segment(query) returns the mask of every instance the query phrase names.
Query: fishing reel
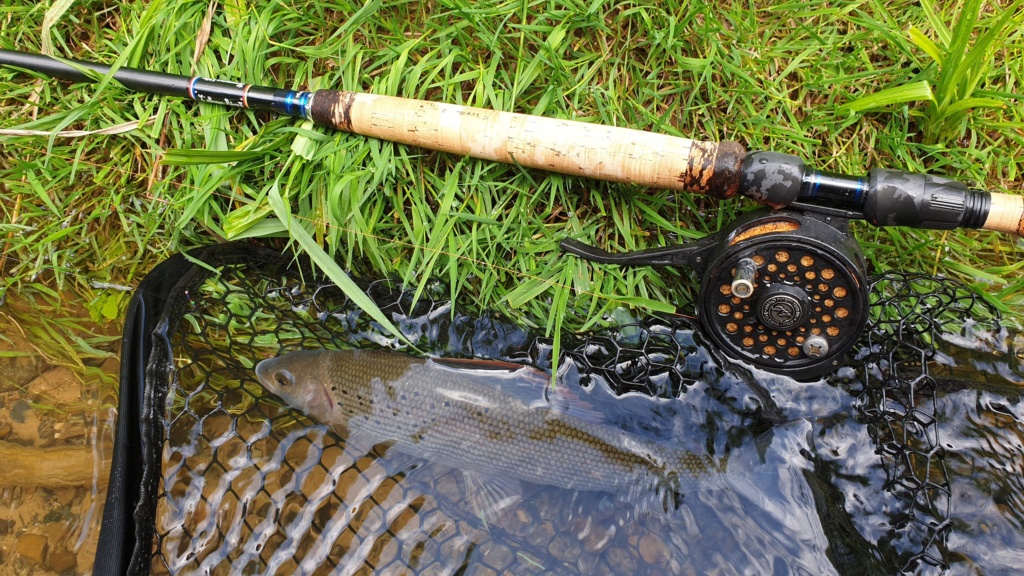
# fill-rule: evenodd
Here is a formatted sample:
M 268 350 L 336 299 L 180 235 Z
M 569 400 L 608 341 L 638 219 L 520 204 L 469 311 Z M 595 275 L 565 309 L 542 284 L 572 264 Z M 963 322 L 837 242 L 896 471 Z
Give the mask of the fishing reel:
M 616 255 L 569 239 L 562 242 L 562 250 L 595 262 L 636 266 L 670 266 L 691 268 L 701 280 L 697 313 L 702 329 L 718 349 L 730 357 L 772 372 L 806 380 L 816 378 L 839 367 L 865 327 L 869 305 L 865 260 L 858 244 L 850 235 L 846 218 L 795 210 L 770 211 L 763 209 L 748 213 L 714 235 L 695 242 Z

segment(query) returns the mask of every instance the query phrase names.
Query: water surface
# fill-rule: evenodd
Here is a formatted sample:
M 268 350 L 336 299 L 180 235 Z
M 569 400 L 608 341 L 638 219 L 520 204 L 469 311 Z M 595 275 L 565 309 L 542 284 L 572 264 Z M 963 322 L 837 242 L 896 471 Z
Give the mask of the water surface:
M 169 338 L 178 361 L 171 372 L 161 498 L 158 503 L 155 572 L 383 573 L 746 574 L 751 573 L 890 574 L 905 570 L 920 573 L 998 573 L 1012 571 L 1024 549 L 1021 525 L 1021 416 L 1015 391 L 1024 371 L 1007 338 L 970 330 L 941 345 L 941 363 L 960 366 L 946 377 L 933 361 L 931 378 L 906 374 L 889 382 L 872 374 L 892 372 L 869 348 L 847 368 L 827 380 L 809 383 L 738 369 L 724 369 L 687 325 L 646 322 L 571 344 L 562 364 L 564 383 L 611 423 L 651 438 L 728 459 L 726 476 L 681 494 L 676 509 L 658 512 L 641 498 L 528 485 L 525 499 L 507 514 L 493 519 L 475 517 L 461 472 L 387 450 L 386 445 L 356 452 L 323 426 L 290 409 L 260 387 L 251 369 L 260 359 L 297 349 L 395 345 L 335 294 L 270 277 L 255 290 L 227 275 L 204 287 L 205 294 L 192 298 L 186 321 Z M 375 297 L 423 350 L 450 356 L 483 356 L 550 366 L 550 344 L 493 318 L 452 317 L 449 305 L 428 299 L 416 306 L 380 287 Z
M 27 333 L 16 321 L 26 310 L 24 302 L 9 300 L 0 321 L 0 428 L 0 574 L 90 574 L 94 561 L 109 470 L 115 412 L 112 394 L 118 366 L 115 357 L 86 359 L 83 366 L 68 365 L 42 351 L 55 346 L 37 331 Z M 97 328 L 84 319 L 75 320 L 82 328 L 81 337 L 89 338 Z M 30 328 L 40 328 L 39 323 L 26 324 Z M 69 306 L 64 311 L 73 316 Z

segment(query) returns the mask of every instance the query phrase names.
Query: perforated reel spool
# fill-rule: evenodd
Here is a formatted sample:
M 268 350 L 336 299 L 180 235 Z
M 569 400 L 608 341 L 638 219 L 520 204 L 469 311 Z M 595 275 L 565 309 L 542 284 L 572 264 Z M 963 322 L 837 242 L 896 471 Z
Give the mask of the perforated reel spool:
M 726 354 L 764 369 L 803 380 L 818 377 L 842 365 L 846 354 L 862 333 L 867 319 L 868 304 L 866 266 L 858 245 L 848 234 L 846 221 L 825 219 L 796 212 L 763 214 L 737 223 L 719 249 L 712 254 L 704 272 L 698 313 L 703 327 L 715 344 Z

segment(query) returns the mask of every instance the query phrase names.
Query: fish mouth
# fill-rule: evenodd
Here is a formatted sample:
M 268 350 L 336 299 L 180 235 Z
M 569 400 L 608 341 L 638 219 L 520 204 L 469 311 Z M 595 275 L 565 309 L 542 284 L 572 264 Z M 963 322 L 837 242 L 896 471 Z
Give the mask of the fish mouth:
M 276 389 L 270 378 L 272 371 L 273 358 L 260 361 L 255 368 L 255 372 L 258 379 L 265 387 Z

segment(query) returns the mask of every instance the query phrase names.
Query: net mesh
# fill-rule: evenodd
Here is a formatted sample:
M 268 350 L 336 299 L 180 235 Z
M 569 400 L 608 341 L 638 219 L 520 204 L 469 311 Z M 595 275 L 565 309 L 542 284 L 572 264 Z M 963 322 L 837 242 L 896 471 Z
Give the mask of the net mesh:
M 902 530 L 902 538 L 914 544 L 902 555 L 903 571 L 942 571 L 949 567 L 947 540 L 951 527 L 951 492 L 950 477 L 945 464 L 946 450 L 941 440 L 939 421 L 936 416 L 941 383 L 929 371 L 940 343 L 951 335 L 958 335 L 963 339 L 976 339 L 982 326 L 999 331 L 999 312 L 960 283 L 921 274 L 889 272 L 872 278 L 870 291 L 872 307 L 862 350 L 855 360 L 862 365 L 863 377 L 858 406 L 887 472 L 885 490 L 896 496 L 901 505 L 895 512 L 893 525 Z
M 368 452 L 353 451 L 323 425 L 281 404 L 255 380 L 253 369 L 258 360 L 301 349 L 399 346 L 335 287 L 282 257 L 231 264 L 214 263 L 217 274 L 203 273 L 182 292 L 156 336 L 166 344 L 168 362 L 155 361 L 148 371 L 158 399 L 166 388 L 162 425 L 154 429 L 160 456 L 152 537 L 151 573 L 385 574 L 450 573 L 454 567 L 468 574 L 581 573 L 684 573 L 704 570 L 699 555 L 668 554 L 655 518 L 627 524 L 616 533 L 585 537 L 582 523 L 595 520 L 574 515 L 574 503 L 543 487 L 512 515 L 494 524 L 466 515 L 458 504 L 465 497 L 461 477 L 439 467 L 407 477 L 408 463 L 377 448 Z M 856 360 L 863 378 L 835 377 L 858 395 L 858 418 L 867 425 L 888 474 L 886 490 L 901 502 L 899 559 L 905 571 L 942 569 L 948 562 L 945 538 L 949 528 L 950 492 L 934 410 L 936 388 L 927 368 L 940 333 L 964 318 L 992 317 L 994 313 L 961 286 L 921 276 L 889 274 L 872 279 L 872 320 Z M 686 319 L 651 318 L 562 343 L 585 385 L 590 378 L 606 380 L 614 390 L 675 398 L 696 388 L 717 395 L 738 426 L 766 429 L 775 422 L 778 409 L 751 378 L 730 379 Z M 420 351 L 446 356 L 485 357 L 551 367 L 551 343 L 492 316 L 473 318 L 453 313 L 442 284 L 431 285 L 418 301 L 389 281 L 364 284 L 367 293 Z M 677 551 L 715 545 L 715 528 L 710 526 L 705 535 L 674 544 Z M 593 514 L 616 515 L 614 506 Z

